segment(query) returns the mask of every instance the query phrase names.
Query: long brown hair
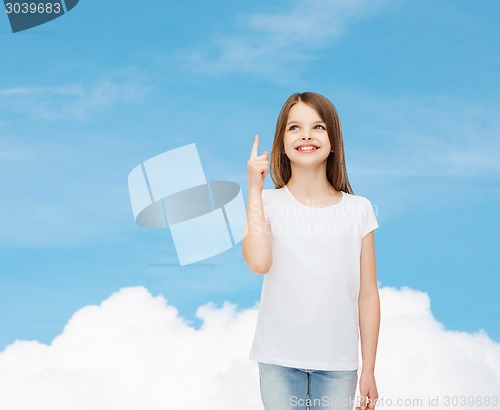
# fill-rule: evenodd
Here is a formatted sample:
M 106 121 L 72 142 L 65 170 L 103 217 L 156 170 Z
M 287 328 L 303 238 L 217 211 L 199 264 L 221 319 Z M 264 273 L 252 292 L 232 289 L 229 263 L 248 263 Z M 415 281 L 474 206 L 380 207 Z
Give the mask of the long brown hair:
M 349 182 L 347 172 L 345 161 L 343 140 L 341 123 L 336 109 L 330 100 L 319 94 L 311 92 L 305 92 L 303 93 L 295 93 L 288 98 L 282 108 L 278 118 L 275 133 L 270 159 L 270 175 L 277 189 L 281 188 L 288 183 L 291 177 L 291 166 L 290 161 L 284 150 L 284 136 L 286 125 L 291 107 L 300 102 L 307 104 L 315 110 L 325 124 L 333 153 L 331 152 L 327 159 L 326 170 L 326 175 L 329 182 L 336 190 L 354 194 Z

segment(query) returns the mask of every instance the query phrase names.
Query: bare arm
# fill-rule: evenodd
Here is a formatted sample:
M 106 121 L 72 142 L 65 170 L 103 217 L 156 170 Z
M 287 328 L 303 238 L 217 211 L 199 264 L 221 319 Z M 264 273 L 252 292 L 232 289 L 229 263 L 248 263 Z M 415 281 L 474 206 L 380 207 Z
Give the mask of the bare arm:
M 265 151 L 261 156 L 257 156 L 259 138 L 256 134 L 250 158 L 247 164 L 248 172 L 248 200 L 242 247 L 243 257 L 249 268 L 253 273 L 263 274 L 267 273 L 272 263 L 272 248 L 271 231 L 269 223 L 265 220 L 262 199 L 262 194 L 265 176 L 268 170 L 267 155 Z
M 245 261 L 253 273 L 264 274 L 268 272 L 272 263 L 271 240 L 271 231 L 268 223 L 264 217 L 263 207 L 261 195 L 263 191 L 253 190 L 248 193 L 247 217 L 245 222 L 244 237 L 242 244 L 242 251 Z
M 362 371 L 360 379 L 360 393 L 362 397 L 368 397 L 371 402 L 367 404 L 369 409 L 373 409 L 374 405 L 373 400 L 379 398 L 374 376 L 374 372 L 379 331 L 380 323 L 380 303 L 376 275 L 376 260 L 374 240 L 374 231 L 370 231 L 362 240 L 362 246 L 360 260 L 361 273 L 360 274 L 360 291 L 358 300 L 360 332 L 362 356 Z M 361 409 L 363 409 L 367 402 L 361 402 Z

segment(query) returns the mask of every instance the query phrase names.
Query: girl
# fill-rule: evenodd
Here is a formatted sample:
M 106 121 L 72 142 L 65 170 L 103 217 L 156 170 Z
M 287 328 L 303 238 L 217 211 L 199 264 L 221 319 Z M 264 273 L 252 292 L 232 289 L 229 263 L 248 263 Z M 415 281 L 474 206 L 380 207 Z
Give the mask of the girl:
M 259 138 L 256 134 L 248 164 L 248 203 L 242 251 L 245 261 L 253 273 L 264 274 L 257 326 L 249 359 L 258 361 L 261 396 L 266 410 L 327 408 L 352 409 L 358 376 L 358 342 L 361 335 L 362 368 L 359 386 L 361 397 L 358 409 L 374 409 L 374 402 L 378 397 L 374 371 L 380 319 L 380 308 L 376 274 L 374 231 L 378 226 L 370 200 L 354 194 L 348 180 L 345 162 L 341 125 L 335 107 L 327 98 L 312 92 L 292 94 L 285 103 L 278 118 L 270 160 L 270 174 L 276 189 L 264 189 L 264 180 L 268 170 L 268 152 L 258 155 Z

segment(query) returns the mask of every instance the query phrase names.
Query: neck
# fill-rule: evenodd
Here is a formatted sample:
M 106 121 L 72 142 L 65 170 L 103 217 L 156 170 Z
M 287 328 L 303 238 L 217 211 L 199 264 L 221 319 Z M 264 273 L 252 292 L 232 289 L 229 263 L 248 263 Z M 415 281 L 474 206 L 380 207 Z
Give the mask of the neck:
M 321 166 L 313 168 L 312 167 L 304 168 L 292 166 L 292 174 L 290 179 L 286 185 L 301 196 L 313 198 L 319 195 L 330 192 L 335 189 L 331 185 L 326 176 L 326 165 L 324 162 Z

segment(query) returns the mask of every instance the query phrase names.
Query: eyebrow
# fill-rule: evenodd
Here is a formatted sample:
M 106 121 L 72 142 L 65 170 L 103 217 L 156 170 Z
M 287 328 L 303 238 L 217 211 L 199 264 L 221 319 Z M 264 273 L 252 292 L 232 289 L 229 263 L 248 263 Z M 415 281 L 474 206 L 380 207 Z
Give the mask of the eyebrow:
M 285 124 L 288 125 L 294 123 L 299 123 L 299 124 L 302 122 L 298 121 L 290 121 Z M 320 120 L 318 121 L 316 121 L 312 124 L 325 124 L 325 122 Z

